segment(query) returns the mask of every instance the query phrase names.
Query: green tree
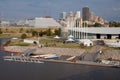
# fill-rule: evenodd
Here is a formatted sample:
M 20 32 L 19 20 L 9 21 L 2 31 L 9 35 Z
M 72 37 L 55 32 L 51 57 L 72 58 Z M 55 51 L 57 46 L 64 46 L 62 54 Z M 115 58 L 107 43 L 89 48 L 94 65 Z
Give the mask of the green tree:
M 38 32 L 36 31 L 32 31 L 32 35 L 33 37 L 38 36 Z
M 40 38 L 41 37 L 43 36 L 43 32 L 41 30 L 39 33 Z
M 0 30 L 0 34 L 2 34 L 3 33 L 1 29 Z
M 27 35 L 25 33 L 21 35 L 21 39 L 23 39 L 27 38 Z
M 55 29 L 55 33 L 53 34 L 60 36 L 61 34 L 61 28 L 57 29 Z
M 85 22 L 81 24 L 84 26 L 82 27 L 87 27 L 89 25 Z
M 47 33 L 46 32 L 47 36 L 51 36 L 52 34 L 52 32 L 50 28 L 46 31 Z
M 96 23 L 92 26 L 97 27 L 101 27 L 103 26 L 99 23 Z
M 109 22 L 109 27 L 120 27 L 120 22 L 118 22 L 112 21 L 114 22 Z
M 59 28 L 58 30 L 58 34 L 60 37 L 61 33 L 61 28 Z
M 47 33 L 47 31 L 43 31 L 43 35 L 46 35 Z

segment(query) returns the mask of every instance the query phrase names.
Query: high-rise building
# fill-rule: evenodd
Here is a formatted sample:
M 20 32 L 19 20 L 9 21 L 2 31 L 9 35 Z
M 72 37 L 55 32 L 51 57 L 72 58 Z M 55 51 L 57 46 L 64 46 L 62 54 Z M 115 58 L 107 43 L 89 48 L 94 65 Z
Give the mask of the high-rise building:
M 76 11 L 75 16 L 76 19 L 80 18 L 80 11 Z
M 91 21 L 95 21 L 95 16 L 93 12 L 90 12 L 89 15 L 89 20 Z
M 66 19 L 66 12 L 62 12 L 61 14 L 60 12 L 60 19 Z
M 82 15 L 83 21 L 89 21 L 89 7 L 83 7 L 82 11 Z
M 69 28 L 70 26 L 73 27 L 74 25 L 74 14 L 71 10 L 71 13 L 70 11 L 66 19 L 68 26 Z
M 74 17 L 74 14 L 71 10 L 68 15 L 68 17 Z

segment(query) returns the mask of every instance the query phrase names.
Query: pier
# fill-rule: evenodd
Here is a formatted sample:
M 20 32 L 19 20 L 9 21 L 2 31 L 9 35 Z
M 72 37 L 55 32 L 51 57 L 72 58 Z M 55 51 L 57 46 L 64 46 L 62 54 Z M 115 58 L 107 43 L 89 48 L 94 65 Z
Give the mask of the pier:
M 26 57 L 14 56 L 7 56 L 3 57 L 5 59 L 3 60 L 12 61 L 22 62 L 33 63 L 45 63 L 40 60 L 42 59 L 34 58 Z
M 35 51 L 37 50 L 35 49 L 28 49 L 26 50 L 19 55 L 15 55 L 11 54 L 11 56 L 6 56 L 2 57 L 5 59 L 3 60 L 14 61 L 23 62 L 36 63 L 45 63 L 41 61 L 42 60 L 38 58 L 34 58 L 30 57 L 30 53 L 31 54 Z
M 72 61 L 62 60 L 48 59 L 36 58 L 28 57 L 14 56 L 4 56 L 3 59 L 9 61 L 21 62 L 30 63 L 43 63 L 48 62 L 61 63 L 71 64 L 82 65 L 96 66 L 103 67 L 107 67 L 116 68 L 120 68 L 120 66 L 110 65 L 99 63 L 87 61 L 77 61 L 79 60 L 75 61 Z

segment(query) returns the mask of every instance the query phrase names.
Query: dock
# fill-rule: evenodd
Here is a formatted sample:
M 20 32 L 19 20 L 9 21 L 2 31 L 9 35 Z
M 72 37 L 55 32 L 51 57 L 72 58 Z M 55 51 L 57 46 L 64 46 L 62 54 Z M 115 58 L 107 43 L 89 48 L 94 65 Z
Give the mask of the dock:
M 102 64 L 94 62 L 84 61 L 74 61 L 76 62 L 72 61 L 62 60 L 48 59 L 35 58 L 27 57 L 11 56 L 4 56 L 3 59 L 9 61 L 21 62 L 30 63 L 43 63 L 48 62 L 61 63 L 69 64 L 82 65 L 92 66 L 105 67 L 116 68 L 120 68 L 120 66 L 116 66 L 112 65 Z
M 3 59 L 9 61 L 24 62 L 31 63 L 43 63 L 45 62 L 41 61 L 41 59 L 35 58 L 26 57 L 14 56 L 4 56 Z

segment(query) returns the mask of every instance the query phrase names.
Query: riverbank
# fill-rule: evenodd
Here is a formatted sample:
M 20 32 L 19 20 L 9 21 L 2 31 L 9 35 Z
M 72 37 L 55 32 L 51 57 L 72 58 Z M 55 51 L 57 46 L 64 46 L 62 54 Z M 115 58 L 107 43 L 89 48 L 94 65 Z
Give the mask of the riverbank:
M 68 48 L 62 48 L 48 47 L 44 47 L 40 48 L 33 46 L 26 47 L 24 46 L 20 47 L 22 46 L 5 46 L 4 49 L 6 52 L 13 53 L 21 54 L 23 52 L 28 49 L 36 49 L 36 51 L 32 54 L 55 54 L 61 56 L 61 59 L 65 60 L 70 57 L 72 56 L 76 56 L 77 58 L 77 60 L 88 61 L 94 62 L 95 61 L 102 61 L 102 59 L 105 63 L 108 62 L 109 62 L 109 64 L 119 63 L 120 61 L 120 50 L 118 49 L 119 50 L 106 49 L 105 47 L 101 46 L 95 46 L 91 49 L 89 51 L 84 49 L 80 49 Z M 102 50 L 102 53 L 100 54 L 97 52 L 99 51 Z M 84 59 L 79 59 L 82 58 Z
M 78 56 L 82 55 L 82 54 L 87 52 L 88 53 L 92 54 L 98 52 L 100 50 L 102 50 L 102 52 L 99 56 L 98 58 L 102 59 L 106 59 L 104 60 L 111 58 L 115 60 L 120 60 L 120 50 L 118 49 L 119 50 L 107 49 L 105 47 L 101 47 L 101 46 L 94 47 L 88 51 L 89 50 L 84 49 L 80 49 L 68 48 L 61 48 L 49 47 L 45 47 L 39 48 L 35 46 L 27 46 L 29 47 L 23 46 L 4 46 L 4 50 L 11 53 L 21 53 L 28 49 L 35 49 L 37 50 L 33 53 L 36 54 L 52 54 L 63 55 L 74 56 Z
M 85 49 L 81 49 L 65 48 L 59 48 L 47 47 L 39 48 L 34 46 L 28 47 L 12 46 L 6 46 L 5 45 L 4 50 L 10 53 L 15 53 L 20 54 L 24 52 L 25 50 L 30 49 L 36 49 L 35 53 L 34 51 L 33 54 L 55 54 L 60 56 L 60 59 L 58 60 L 48 59 L 50 60 L 42 59 L 41 60 L 41 61 L 46 62 L 54 62 L 65 63 L 72 64 L 70 63 L 74 64 L 78 64 L 87 65 L 94 66 L 109 67 L 114 67 L 119 68 L 120 62 L 120 54 L 119 52 L 120 50 L 116 51 L 115 49 L 115 51 L 111 50 L 104 50 L 100 55 L 96 57 L 97 59 L 95 60 L 101 59 L 101 62 L 98 61 L 98 62 L 91 61 L 90 59 L 92 58 L 91 55 L 95 54 L 93 55 L 98 54 L 94 51 L 96 50 L 96 51 L 100 49 L 103 49 L 103 47 L 99 46 L 93 48 L 89 51 L 87 51 L 86 59 L 82 60 L 80 60 L 80 57 L 85 54 L 86 54 L 86 50 Z M 118 61 L 116 62 L 111 60 L 111 62 L 109 59 L 110 62 L 106 64 L 106 62 L 107 62 L 109 61 L 105 61 L 105 63 L 103 63 L 102 64 L 102 60 L 107 60 L 110 58 L 111 58 Z M 71 61 L 68 61 L 66 60 L 72 56 L 76 56 L 76 59 Z

